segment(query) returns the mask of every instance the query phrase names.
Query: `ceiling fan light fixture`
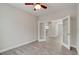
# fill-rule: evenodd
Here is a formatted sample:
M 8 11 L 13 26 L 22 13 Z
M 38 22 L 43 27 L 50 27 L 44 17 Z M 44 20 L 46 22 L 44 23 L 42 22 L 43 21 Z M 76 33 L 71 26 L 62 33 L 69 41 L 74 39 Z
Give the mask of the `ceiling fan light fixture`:
M 36 4 L 34 8 L 36 9 L 40 9 L 41 8 L 40 4 Z

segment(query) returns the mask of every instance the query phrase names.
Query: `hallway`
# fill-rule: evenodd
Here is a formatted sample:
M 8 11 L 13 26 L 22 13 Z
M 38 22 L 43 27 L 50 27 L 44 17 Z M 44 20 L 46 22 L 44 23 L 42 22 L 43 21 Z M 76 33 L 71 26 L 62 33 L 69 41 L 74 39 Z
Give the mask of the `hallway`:
M 73 49 L 70 51 L 64 47 L 62 46 L 61 45 L 59 41 L 57 41 L 59 40 L 55 38 L 51 38 L 45 42 L 38 42 L 36 41 L 26 45 L 16 48 L 13 49 L 3 53 L 0 54 L 3 55 L 77 55 L 77 51 L 76 53 L 75 49 Z

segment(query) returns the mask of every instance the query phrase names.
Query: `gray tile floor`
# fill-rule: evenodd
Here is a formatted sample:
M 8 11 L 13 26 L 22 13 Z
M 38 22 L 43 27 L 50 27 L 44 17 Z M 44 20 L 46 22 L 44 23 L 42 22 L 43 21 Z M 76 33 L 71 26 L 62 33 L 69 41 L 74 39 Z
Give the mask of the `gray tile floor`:
M 1 53 L 1 55 L 77 55 L 77 53 L 75 49 L 69 50 L 61 45 L 61 43 L 57 40 L 59 39 L 53 38 L 51 39 L 50 39 L 45 42 L 40 42 L 36 41 L 26 45 L 16 48 L 10 50 L 5 52 Z

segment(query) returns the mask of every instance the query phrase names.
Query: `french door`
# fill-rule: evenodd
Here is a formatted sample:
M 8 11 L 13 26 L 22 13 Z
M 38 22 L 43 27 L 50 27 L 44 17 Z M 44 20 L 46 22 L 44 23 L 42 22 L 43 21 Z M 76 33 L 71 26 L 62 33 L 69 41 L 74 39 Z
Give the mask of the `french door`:
M 63 27 L 63 41 L 62 39 L 63 46 L 69 49 L 70 49 L 70 16 L 68 16 L 62 19 Z

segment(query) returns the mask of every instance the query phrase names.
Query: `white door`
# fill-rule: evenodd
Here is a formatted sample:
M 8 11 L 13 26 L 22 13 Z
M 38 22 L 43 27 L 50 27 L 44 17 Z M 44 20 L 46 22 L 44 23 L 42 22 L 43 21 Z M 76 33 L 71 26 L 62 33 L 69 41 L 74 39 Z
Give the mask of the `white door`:
M 38 25 L 38 41 L 46 41 L 46 35 L 45 24 L 44 22 L 39 22 Z
M 58 21 L 57 26 L 57 37 L 62 44 L 63 36 L 63 30 L 62 21 Z
M 63 41 L 62 39 L 63 46 L 69 49 L 70 49 L 70 16 L 66 16 L 68 17 L 63 18 L 62 23 L 63 21 Z

